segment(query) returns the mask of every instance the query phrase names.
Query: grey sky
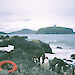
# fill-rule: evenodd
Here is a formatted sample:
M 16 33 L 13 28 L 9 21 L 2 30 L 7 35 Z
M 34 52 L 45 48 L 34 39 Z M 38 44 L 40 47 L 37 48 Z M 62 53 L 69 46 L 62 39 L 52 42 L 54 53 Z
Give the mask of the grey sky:
M 28 28 L 31 29 L 36 30 L 42 27 L 54 26 L 52 25 L 56 24 L 57 26 L 61 26 L 73 28 L 75 32 L 75 20 L 74 22 L 75 18 L 75 0 L 0 0 L 0 31 L 4 31 L 9 32 L 19 30 L 24 28 Z

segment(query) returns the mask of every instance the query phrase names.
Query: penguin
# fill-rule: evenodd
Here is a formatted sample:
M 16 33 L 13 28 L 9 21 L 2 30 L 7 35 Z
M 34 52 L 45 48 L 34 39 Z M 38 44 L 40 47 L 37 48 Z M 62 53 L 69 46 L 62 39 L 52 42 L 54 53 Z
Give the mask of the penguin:
M 42 55 L 40 58 L 40 65 L 43 69 L 43 64 Z
M 64 75 L 67 75 L 67 72 L 64 72 Z
M 55 66 L 55 70 L 57 73 L 58 68 L 57 70 L 58 66 L 58 62 Z
M 49 61 L 47 56 L 44 61 L 43 66 L 45 70 L 49 70 L 50 68 L 50 66 Z
M 64 71 L 64 67 L 62 66 L 60 71 L 63 75 Z

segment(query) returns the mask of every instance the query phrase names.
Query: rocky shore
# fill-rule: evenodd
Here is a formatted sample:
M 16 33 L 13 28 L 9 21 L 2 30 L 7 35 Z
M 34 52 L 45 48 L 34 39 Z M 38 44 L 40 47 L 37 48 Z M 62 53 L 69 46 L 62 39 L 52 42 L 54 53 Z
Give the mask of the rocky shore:
M 3 39 L 4 40 L 0 42 L 0 47 L 8 47 L 6 46 L 10 45 L 14 46 L 14 50 L 10 51 L 11 52 L 3 51 L 5 52 L 1 51 L 0 52 L 0 61 L 10 60 L 16 63 L 18 67 L 17 71 L 10 73 L 12 74 L 7 73 L 9 72 L 7 71 L 13 67 L 9 64 L 6 64 L 2 66 L 3 70 L 3 71 L 0 72 L 0 75 L 67 75 L 71 75 L 71 73 L 74 75 L 73 72 L 74 74 L 75 67 L 68 64 L 62 60 L 57 58 L 52 59 L 54 60 L 49 60 L 48 59 L 49 63 L 47 61 L 47 64 L 49 64 L 49 69 L 46 69 L 40 65 L 40 58 L 41 56 L 43 60 L 45 60 L 46 56 L 45 58 L 45 53 L 49 53 L 52 54 L 52 50 L 49 45 L 39 40 L 36 40 L 28 41 L 26 36 L 21 37 L 19 36 L 14 36 L 12 37 L 7 37 Z M 42 65 L 44 65 L 44 61 L 43 61 Z

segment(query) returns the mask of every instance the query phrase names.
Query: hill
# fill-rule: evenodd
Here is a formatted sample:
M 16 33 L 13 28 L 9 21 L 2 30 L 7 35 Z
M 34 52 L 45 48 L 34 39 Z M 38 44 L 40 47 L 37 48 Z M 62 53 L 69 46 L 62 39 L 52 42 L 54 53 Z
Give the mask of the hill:
M 62 27 L 48 27 L 46 28 L 40 28 L 37 32 L 37 34 L 73 34 L 74 33 L 73 30 L 74 29 Z
M 33 34 L 37 32 L 29 29 L 23 29 L 18 31 L 12 32 L 9 34 Z
M 4 32 L 0 32 L 0 34 L 7 34 Z

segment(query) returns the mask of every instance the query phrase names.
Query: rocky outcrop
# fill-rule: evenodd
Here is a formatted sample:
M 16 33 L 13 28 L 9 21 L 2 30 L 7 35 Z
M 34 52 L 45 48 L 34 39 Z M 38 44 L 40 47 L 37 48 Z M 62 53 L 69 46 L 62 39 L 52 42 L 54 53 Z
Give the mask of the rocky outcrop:
M 0 47 L 3 46 L 12 45 L 16 48 L 15 49 L 9 52 L 1 52 L 0 62 L 1 61 L 8 60 L 12 60 L 13 61 L 17 64 L 18 68 L 19 69 L 15 72 L 12 72 L 11 75 L 38 75 L 36 74 L 41 75 L 46 75 L 46 74 L 49 75 L 50 75 L 50 71 L 49 72 L 49 74 L 47 74 L 48 71 L 46 71 L 42 70 L 39 66 L 39 63 L 37 66 L 37 63 L 34 63 L 32 58 L 35 58 L 33 57 L 38 58 L 43 55 L 44 55 L 45 51 L 46 52 L 52 53 L 52 50 L 49 46 L 49 45 L 38 40 L 27 41 L 26 38 L 22 37 L 16 37 L 18 36 L 14 37 L 10 37 L 9 39 L 6 39 L 1 42 L 0 43 Z M 3 66 L 3 67 L 7 67 L 6 66 L 7 65 Z M 6 71 L 4 72 L 5 74 L 4 75 L 6 74 Z M 10 65 L 8 67 L 12 67 Z M 2 73 L 1 71 L 0 73 Z
M 31 40 L 33 41 L 27 41 L 26 38 L 22 37 L 12 37 L 8 40 L 5 40 L 1 42 L 0 43 L 1 48 L 3 46 L 13 45 L 17 51 L 18 48 L 20 51 L 20 48 L 22 52 L 22 50 L 30 56 L 33 57 L 39 57 L 45 53 L 45 52 L 52 53 L 52 50 L 49 46 L 49 45 L 38 40 L 39 41 L 35 40 L 37 41 L 36 43 L 35 41 Z M 40 42 L 38 44 L 37 42 Z

